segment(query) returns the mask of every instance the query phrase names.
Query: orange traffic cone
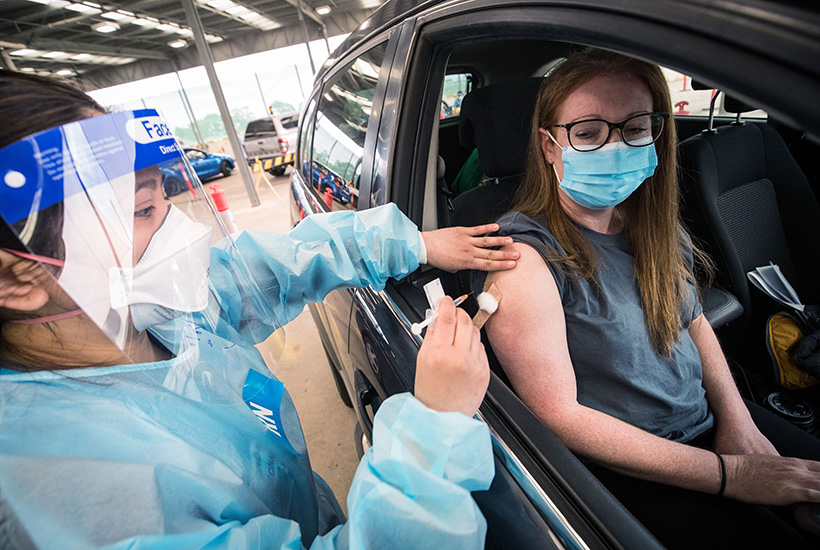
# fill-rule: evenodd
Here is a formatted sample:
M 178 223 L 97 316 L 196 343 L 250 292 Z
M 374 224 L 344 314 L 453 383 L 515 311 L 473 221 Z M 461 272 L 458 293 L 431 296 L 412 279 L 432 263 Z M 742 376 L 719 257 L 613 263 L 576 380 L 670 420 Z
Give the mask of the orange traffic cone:
M 210 186 L 212 198 L 219 214 L 229 233 L 233 234 L 239 231 L 227 202 L 224 192 L 219 187 L 219 185 L 214 183 Z
M 324 194 L 324 201 L 327 206 L 332 210 L 333 198 L 332 194 L 332 190 L 328 187 L 327 187 Z

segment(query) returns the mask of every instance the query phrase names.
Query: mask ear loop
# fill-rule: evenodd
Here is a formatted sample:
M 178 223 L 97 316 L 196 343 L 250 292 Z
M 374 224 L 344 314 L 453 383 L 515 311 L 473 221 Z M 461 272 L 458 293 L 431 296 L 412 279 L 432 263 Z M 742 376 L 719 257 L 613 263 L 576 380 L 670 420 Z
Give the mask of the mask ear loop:
M 53 315 L 36 318 L 12 320 L 5 321 L 6 323 L 31 325 L 57 321 L 77 316 L 85 312 L 80 308 L 77 309 Z M 37 262 L 60 267 L 64 267 L 65 261 L 56 259 L 6 248 L 0 248 L 0 250 L 24 259 Z
M 0 248 L 0 250 L 21 258 L 58 267 L 65 267 L 65 261 L 34 254 L 7 248 Z
M 550 139 L 563 151 L 564 147 L 560 145 L 553 135 L 552 135 L 550 131 L 545 129 L 545 131 Z M 560 185 L 562 181 L 558 174 L 554 163 L 550 163 L 550 167 L 551 166 L 555 174 L 559 184 Z

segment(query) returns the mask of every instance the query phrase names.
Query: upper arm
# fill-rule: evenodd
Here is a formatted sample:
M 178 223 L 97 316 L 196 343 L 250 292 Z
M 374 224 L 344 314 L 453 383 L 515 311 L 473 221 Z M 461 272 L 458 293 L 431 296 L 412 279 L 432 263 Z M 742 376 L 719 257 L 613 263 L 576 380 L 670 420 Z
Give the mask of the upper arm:
M 531 246 L 515 242 L 511 247 L 521 253 L 516 267 L 509 271 L 490 273 L 486 284 L 496 283 L 502 297 L 498 309 L 487 323 L 486 330 L 492 347 L 518 395 L 532 409 L 548 424 L 577 403 L 576 382 L 567 344 L 565 318 L 559 292 L 554 277 L 542 258 Z
M 713 329 L 703 313 L 702 313 L 692 321 L 689 330 L 689 334 L 697 349 L 702 361 L 703 365 L 706 366 L 713 361 L 723 359 L 723 354 L 721 348 Z

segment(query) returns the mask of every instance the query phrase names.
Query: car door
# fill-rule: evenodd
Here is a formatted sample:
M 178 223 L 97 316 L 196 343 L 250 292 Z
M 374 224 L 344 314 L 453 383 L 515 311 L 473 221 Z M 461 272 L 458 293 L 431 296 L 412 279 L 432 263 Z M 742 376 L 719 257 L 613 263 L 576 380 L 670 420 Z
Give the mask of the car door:
M 508 2 L 477 0 L 454 3 L 394 4 L 409 11 L 385 10 L 348 40 L 328 74 L 321 76 L 324 83 L 374 42 L 364 29 L 393 29 L 388 46 L 389 74 L 383 65 L 378 78 L 384 81 L 384 93 L 374 95 L 365 140 L 356 209 L 394 202 L 422 228 L 436 228 L 440 198 L 436 185 L 441 89 L 449 57 L 461 45 L 484 41 L 488 44 L 477 64 L 500 55 L 505 73 L 493 77 L 514 78 L 521 60 L 509 51 L 527 53 L 545 40 L 561 38 L 549 46 L 561 51 L 586 45 L 614 49 L 692 74 L 736 85 L 749 84 L 748 90 L 777 105 L 781 116 L 794 120 L 812 107 L 778 102 L 768 81 L 748 77 L 750 63 L 758 74 L 780 75 L 787 68 L 748 53 L 750 49 L 766 47 L 751 31 L 760 28 L 754 19 L 727 26 L 726 14 L 716 8 L 670 3 L 651 5 L 635 1 L 619 2 L 617 12 L 604 2 Z M 497 475 L 491 491 L 475 496 L 489 522 L 489 547 L 658 548 L 658 544 L 589 473 L 583 465 L 545 428 L 495 373 L 479 414 L 491 428 Z M 421 286 L 438 277 L 450 294 L 460 286 L 453 276 L 424 267 L 401 281 L 391 281 L 381 293 L 368 289 L 334 292 L 321 308 L 343 295 L 349 314 L 349 326 L 338 328 L 343 317 L 319 319 L 320 330 L 336 332 L 335 351 L 366 436 L 379 403 L 393 393 L 412 390 L 415 358 L 421 340 L 410 333 L 410 322 L 422 320 L 427 303 Z M 305 205 L 300 211 L 325 211 L 316 192 L 294 185 L 294 194 Z M 517 39 L 525 48 L 507 51 L 500 46 Z M 802 102 L 813 94 L 793 94 Z M 313 94 L 313 101 L 320 101 L 321 87 Z M 329 152 L 338 139 L 321 149 Z M 706 54 L 692 59 L 693 51 Z M 713 31 L 721 20 L 721 32 Z M 713 32 L 704 34 L 704 24 Z
M 764 40 L 754 39 L 759 55 L 747 53 L 759 21 L 744 17 L 705 38 L 701 34 L 705 26 L 728 21 L 725 13 L 708 9 L 678 12 L 679 4 L 673 7 L 634 2 L 620 2 L 618 14 L 609 11 L 603 3 L 527 3 L 468 1 L 455 4 L 441 4 L 404 23 L 406 31 L 391 73 L 399 76 L 388 84 L 387 103 L 395 97 L 397 117 L 393 129 L 381 127 L 375 157 L 383 159 L 384 171 L 375 170 L 370 202 L 394 201 L 422 228 L 435 228 L 437 193 L 432 167 L 437 151 L 435 124 L 439 121 L 441 85 L 448 57 L 461 45 L 487 40 L 486 55 L 504 56 L 504 74 L 493 75 L 500 79 L 511 79 L 520 60 L 504 51 L 505 42 L 519 41 L 533 49 L 542 38 L 559 37 L 561 41 L 548 44 L 563 50 L 588 45 L 614 49 L 687 72 L 705 75 L 739 88 L 740 95 L 758 92 L 761 99 L 772 101 L 786 119 L 799 120 L 797 107 L 773 96 L 757 76 L 763 74 L 782 74 L 786 65 L 769 61 Z M 496 436 L 496 457 L 503 457 L 504 470 L 523 474 L 514 478 L 547 519 L 549 514 L 542 505 L 559 510 L 586 543 L 645 548 L 652 543 L 639 542 L 641 527 L 626 514 L 616 519 L 624 511 L 565 449 L 500 380 L 494 376 L 481 412 Z M 446 275 L 421 269 L 400 283 L 392 284 L 377 297 L 357 302 L 357 316 L 351 330 L 350 350 L 354 353 L 354 331 L 384 344 L 364 351 L 380 372 L 391 370 L 411 374 L 407 362 L 393 358 L 406 352 L 398 340 L 409 322 L 423 319 L 425 304 L 420 285 L 439 274 L 448 290 L 457 290 Z M 808 71 L 787 80 L 810 91 Z M 804 61 L 796 56 L 790 63 Z M 588 532 L 583 526 L 596 525 Z M 783 29 L 772 29 L 772 36 Z M 528 486 L 527 479 L 537 480 Z
M 201 151 L 194 149 L 188 149 L 185 154 L 194 169 L 196 174 L 202 179 L 208 178 L 213 174 L 209 165 L 205 154 Z
M 427 304 L 420 285 L 436 277 L 444 279 L 446 288 L 454 288 L 456 276 L 428 269 L 420 271 L 403 281 L 390 281 L 384 291 L 376 292 L 371 289 L 342 290 L 331 293 L 321 305 L 310 307 L 325 342 L 332 341 L 333 357 L 340 365 L 344 383 L 366 437 L 372 437 L 372 419 L 382 401 L 390 395 L 413 390 L 416 357 L 421 340 L 410 332 L 410 322 L 422 319 Z M 589 541 L 596 541 L 591 547 L 609 547 L 599 530 L 592 527 L 588 518 L 574 510 L 575 503 L 561 495 L 573 485 L 566 480 L 584 469 L 571 454 L 535 420 L 533 432 L 552 442 L 550 458 L 557 461 L 559 454 L 568 465 L 560 475 L 545 472 L 538 459 L 533 460 L 524 446 L 517 450 L 530 461 L 527 465 L 512 451 L 506 438 L 515 437 L 505 424 L 509 418 L 497 401 L 487 401 L 480 412 L 485 421 L 490 418 L 497 472 L 489 491 L 474 494 L 489 524 L 487 547 L 493 548 L 586 548 Z M 403 206 L 404 212 L 412 212 L 412 189 L 404 183 L 413 179 L 402 172 L 397 178 L 390 168 L 397 155 L 405 155 L 409 160 L 419 148 L 396 144 L 397 114 L 406 98 L 402 97 L 416 22 L 411 19 L 395 28 L 385 48 L 385 58 L 374 94 L 364 139 L 357 142 L 363 149 L 359 166 L 354 166 L 354 174 L 359 171 L 357 208 L 364 209 L 392 200 Z M 325 96 L 336 85 L 356 79 L 339 76 L 341 72 L 354 70 L 357 61 L 339 61 L 344 67 L 324 77 L 321 88 L 312 96 L 317 103 L 315 118 L 308 121 L 313 135 L 300 143 L 300 147 L 310 146 L 310 158 L 306 160 L 304 150 L 300 151 L 301 164 L 306 167 L 315 162 L 332 164 L 333 153 L 342 150 L 348 159 L 351 147 L 341 123 L 334 124 L 332 131 L 326 121 L 340 119 L 322 101 L 327 100 L 339 114 L 340 96 L 355 97 L 348 89 Z M 311 173 L 306 170 L 291 183 L 299 214 L 313 212 L 321 200 Z M 646 549 L 658 544 L 641 527 L 617 520 L 615 524 L 630 525 L 630 536 Z M 601 502 L 612 505 L 612 515 L 620 520 L 629 516 L 594 483 L 590 483 L 592 498 L 601 497 Z M 494 377 L 495 394 L 513 402 L 518 400 Z M 354 57 L 374 46 L 362 46 L 353 51 Z M 348 127 L 361 127 L 362 120 L 354 120 Z M 542 479 L 536 480 L 531 472 L 535 470 Z M 372 72 L 359 65 L 358 71 Z
M 372 163 L 367 144 L 374 140 L 384 86 L 390 63 L 388 48 L 390 32 L 365 44 L 345 62 L 325 75 L 303 119 L 302 136 L 310 136 L 300 143 L 298 169 L 292 177 L 292 187 L 300 215 L 330 210 L 343 210 L 352 208 L 349 194 L 339 191 L 333 174 L 353 172 L 358 165 Z M 342 368 L 339 374 L 352 395 L 357 379 L 373 377 L 365 362 L 355 364 L 348 352 L 349 322 L 355 293 L 352 289 L 331 292 L 322 304 L 311 305 L 311 312 L 324 329 L 322 333 L 323 340 L 332 347 L 332 358 Z

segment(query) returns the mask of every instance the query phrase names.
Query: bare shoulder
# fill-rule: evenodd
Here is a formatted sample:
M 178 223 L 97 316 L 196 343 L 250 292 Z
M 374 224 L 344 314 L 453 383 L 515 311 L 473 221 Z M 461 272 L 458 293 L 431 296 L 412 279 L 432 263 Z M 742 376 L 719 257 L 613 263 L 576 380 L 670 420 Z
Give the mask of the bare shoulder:
M 513 334 L 526 327 L 544 323 L 551 324 L 558 319 L 563 320 L 562 306 L 557 286 L 551 271 L 539 253 L 531 246 L 521 243 L 514 243 L 507 248 L 521 252 L 515 268 L 508 271 L 491 273 L 487 279 L 487 285 L 495 283 L 502 296 L 498 310 L 488 323 L 488 331 L 497 334 L 501 332 Z
M 551 273 L 542 257 L 532 246 L 520 242 L 516 242 L 511 245 L 505 246 L 502 250 L 519 252 L 520 256 L 516 263 L 516 267 L 510 270 L 490 273 L 487 278 L 487 285 L 495 282 L 502 291 L 506 288 L 512 292 L 519 288 L 528 288 L 534 281 L 544 282 L 548 280 L 555 284 Z

